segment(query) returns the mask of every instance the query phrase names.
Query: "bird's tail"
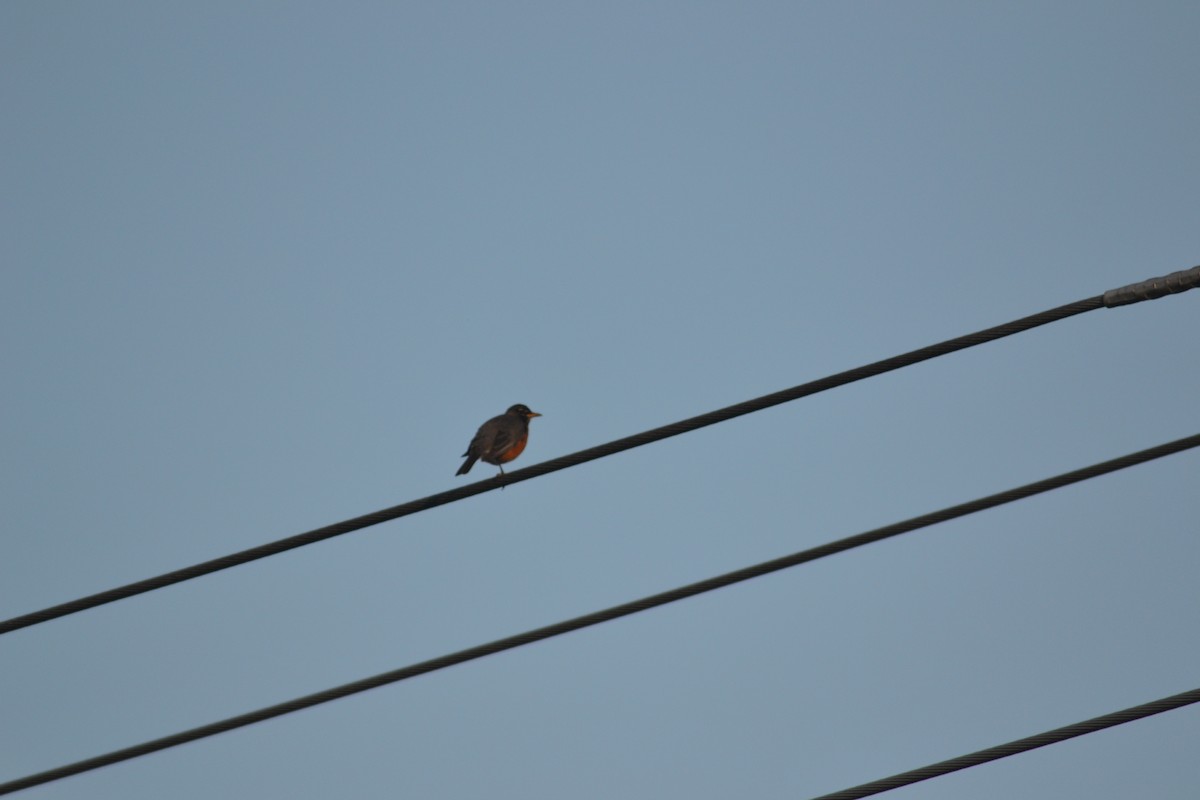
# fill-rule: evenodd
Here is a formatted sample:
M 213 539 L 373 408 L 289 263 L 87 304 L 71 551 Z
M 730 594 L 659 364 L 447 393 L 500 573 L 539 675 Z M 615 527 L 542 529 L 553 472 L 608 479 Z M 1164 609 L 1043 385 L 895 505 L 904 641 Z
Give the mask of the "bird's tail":
M 476 462 L 479 456 L 469 456 L 455 474 L 458 475 L 462 475 L 467 474 Z

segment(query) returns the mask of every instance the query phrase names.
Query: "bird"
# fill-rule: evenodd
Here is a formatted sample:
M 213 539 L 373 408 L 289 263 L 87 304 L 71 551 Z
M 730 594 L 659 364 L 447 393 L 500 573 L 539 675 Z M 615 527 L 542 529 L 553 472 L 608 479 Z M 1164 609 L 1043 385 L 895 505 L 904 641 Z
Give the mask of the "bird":
M 524 404 L 516 404 L 509 407 L 504 414 L 491 418 L 481 425 L 463 455 L 466 459 L 455 475 L 467 474 L 478 459 L 500 467 L 500 474 L 504 475 L 503 464 L 512 461 L 522 453 L 527 443 L 529 432 L 529 420 L 542 415 L 532 411 Z

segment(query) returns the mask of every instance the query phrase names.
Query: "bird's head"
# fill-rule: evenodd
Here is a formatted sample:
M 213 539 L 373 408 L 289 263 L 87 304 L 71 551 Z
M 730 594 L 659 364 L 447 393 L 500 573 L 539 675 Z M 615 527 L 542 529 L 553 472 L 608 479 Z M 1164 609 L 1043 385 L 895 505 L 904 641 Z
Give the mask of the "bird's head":
M 515 404 L 507 409 L 507 414 L 509 414 L 521 417 L 527 421 L 535 417 L 541 416 L 541 413 L 531 411 L 525 404 Z

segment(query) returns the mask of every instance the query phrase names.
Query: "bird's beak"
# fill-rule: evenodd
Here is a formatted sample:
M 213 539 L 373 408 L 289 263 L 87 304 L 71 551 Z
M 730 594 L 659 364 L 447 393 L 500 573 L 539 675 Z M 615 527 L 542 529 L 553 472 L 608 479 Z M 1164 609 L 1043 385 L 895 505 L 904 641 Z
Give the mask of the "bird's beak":
M 530 417 L 528 418 L 538 417 L 542 416 L 542 414 L 537 412 L 534 412 L 530 411 L 528 416 Z

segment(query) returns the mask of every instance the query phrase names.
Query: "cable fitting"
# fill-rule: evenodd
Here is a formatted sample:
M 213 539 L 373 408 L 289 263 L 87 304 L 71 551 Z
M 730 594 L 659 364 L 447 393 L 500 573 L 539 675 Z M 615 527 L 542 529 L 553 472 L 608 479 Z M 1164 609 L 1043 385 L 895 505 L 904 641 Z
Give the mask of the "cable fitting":
M 1159 298 L 1169 294 L 1179 293 L 1200 286 L 1200 265 L 1192 268 L 1172 273 L 1168 275 L 1154 278 L 1105 292 L 1103 296 L 1104 305 L 1109 308 Z

